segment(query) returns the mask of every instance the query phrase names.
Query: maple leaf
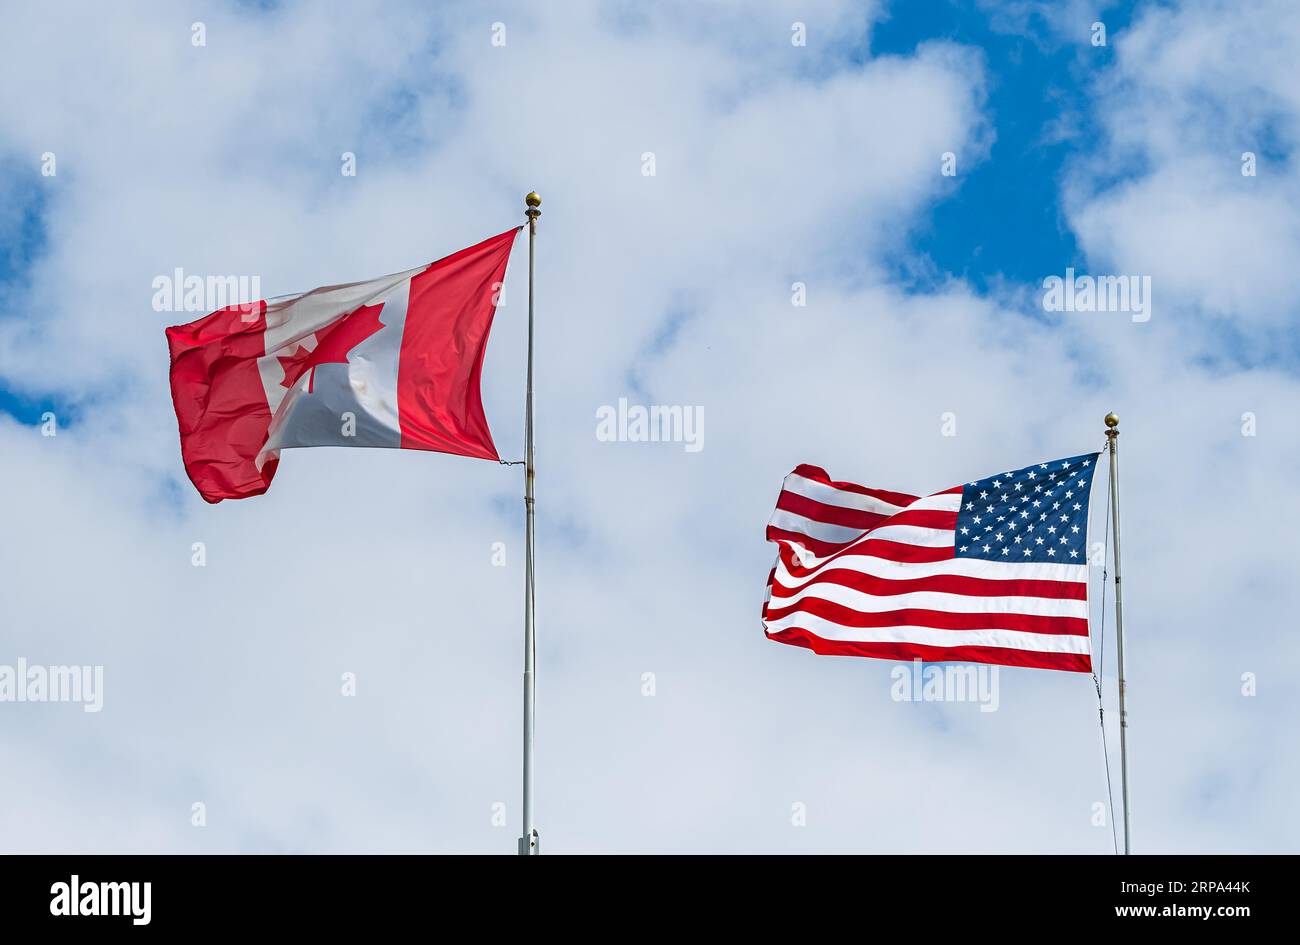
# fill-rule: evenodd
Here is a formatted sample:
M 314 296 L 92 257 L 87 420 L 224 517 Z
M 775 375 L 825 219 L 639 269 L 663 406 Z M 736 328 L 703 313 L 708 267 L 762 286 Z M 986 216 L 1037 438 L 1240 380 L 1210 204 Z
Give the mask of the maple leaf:
M 281 386 L 291 389 L 308 368 L 308 362 L 313 352 L 303 345 L 299 344 L 295 350 L 287 355 L 278 355 L 277 359 L 281 364 L 284 374 Z
M 306 371 L 311 370 L 313 376 L 309 379 L 308 392 L 314 385 L 314 368 L 325 363 L 348 363 L 348 356 L 352 349 L 384 327 L 378 318 L 383 308 L 382 304 L 359 307 L 336 322 L 314 333 L 316 344 L 313 350 L 300 345 L 288 356 L 277 356 L 284 370 L 285 375 L 281 385 L 291 389 Z

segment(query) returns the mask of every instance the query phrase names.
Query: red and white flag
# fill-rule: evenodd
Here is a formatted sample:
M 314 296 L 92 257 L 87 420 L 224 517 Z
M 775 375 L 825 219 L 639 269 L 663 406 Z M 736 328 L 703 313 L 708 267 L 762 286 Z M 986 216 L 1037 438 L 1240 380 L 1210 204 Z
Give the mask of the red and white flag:
M 480 379 L 487 339 L 517 227 L 428 265 L 365 282 L 319 288 L 306 293 L 220 309 L 194 322 L 166 329 L 171 359 L 170 379 L 186 472 L 207 502 L 262 494 L 270 486 L 283 448 L 321 446 L 354 446 L 428 450 L 493 460 L 499 459 L 482 406 Z
M 923 497 L 834 481 L 820 467 L 799 466 L 786 479 L 766 535 L 778 545 L 778 558 L 770 576 L 761 620 L 769 639 L 810 648 L 816 653 L 907 660 L 976 662 L 1091 672 L 1088 616 L 1088 512 L 1090 488 L 1098 454 L 1093 453 L 1004 472 Z

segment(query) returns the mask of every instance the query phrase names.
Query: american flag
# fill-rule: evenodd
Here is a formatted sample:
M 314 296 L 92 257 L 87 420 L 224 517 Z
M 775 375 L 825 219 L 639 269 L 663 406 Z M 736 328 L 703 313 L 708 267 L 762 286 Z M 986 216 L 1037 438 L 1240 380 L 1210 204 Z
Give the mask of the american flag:
M 977 662 L 1091 672 L 1088 621 L 1088 506 L 1097 452 L 1000 473 L 923 497 L 832 480 L 822 468 L 802 464 L 786 477 L 766 537 L 778 545 L 778 559 L 770 575 L 762 619 L 768 638 L 826 654 L 908 660 Z

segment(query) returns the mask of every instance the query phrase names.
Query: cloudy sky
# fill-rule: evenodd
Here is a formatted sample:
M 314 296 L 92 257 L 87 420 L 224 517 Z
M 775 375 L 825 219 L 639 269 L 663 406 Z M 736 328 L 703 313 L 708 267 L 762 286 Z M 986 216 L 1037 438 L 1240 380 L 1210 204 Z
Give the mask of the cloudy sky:
M 153 279 L 173 272 L 256 275 L 268 297 L 409 269 L 515 225 L 530 188 L 544 197 L 538 244 L 538 822 L 545 851 L 1111 852 L 1096 692 L 1086 675 L 1005 668 L 998 707 L 893 701 L 889 662 L 824 657 L 766 641 L 757 619 L 773 551 L 762 534 L 784 474 L 805 461 L 844 479 L 923 494 L 1004 469 L 1101 448 L 1103 414 L 1120 412 L 1134 848 L 1139 851 L 1295 851 L 1300 590 L 1291 540 L 1300 530 L 1300 174 L 1300 9 L 1292 3 L 795 2 L 486 4 L 10 4 L 0 49 L 0 359 L 0 664 L 102 665 L 104 706 L 0 703 L 0 847 L 7 851 L 512 851 L 518 834 L 523 512 L 519 469 L 464 458 L 399 451 L 321 449 L 287 453 L 267 496 L 205 506 L 181 466 L 163 328 L 202 313 L 155 311 Z M 521 456 L 526 272 L 519 242 L 484 369 L 484 401 L 503 455 Z M 597 440 L 596 411 L 619 400 L 704 409 L 704 448 Z M 1043 279 L 1066 271 L 1151 277 L 1152 316 L 1043 310 Z M 1114 709 L 1113 615 L 1102 681 Z

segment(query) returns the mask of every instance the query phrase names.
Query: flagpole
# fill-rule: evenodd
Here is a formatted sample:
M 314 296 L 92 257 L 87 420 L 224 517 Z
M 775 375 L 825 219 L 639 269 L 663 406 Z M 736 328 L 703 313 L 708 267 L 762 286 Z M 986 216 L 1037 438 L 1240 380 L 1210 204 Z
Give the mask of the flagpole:
M 1128 723 L 1125 705 L 1126 690 L 1122 612 L 1120 525 L 1120 500 L 1118 478 L 1118 416 L 1113 412 L 1107 414 L 1104 419 L 1108 441 L 1113 540 L 1113 547 L 1117 649 L 1122 797 L 1124 844 L 1124 855 L 1130 855 L 1130 828 L 1128 774 L 1126 739 Z
M 525 198 L 529 232 L 527 372 L 525 435 L 525 496 L 526 518 L 525 554 L 524 687 L 522 791 L 522 819 L 523 833 L 518 842 L 518 855 L 535 855 L 539 853 L 539 835 L 533 824 L 533 747 L 535 724 L 535 610 L 534 587 L 534 513 L 535 500 L 533 360 L 534 338 L 534 270 L 536 222 L 540 214 L 541 199 L 537 193 L 531 191 Z

